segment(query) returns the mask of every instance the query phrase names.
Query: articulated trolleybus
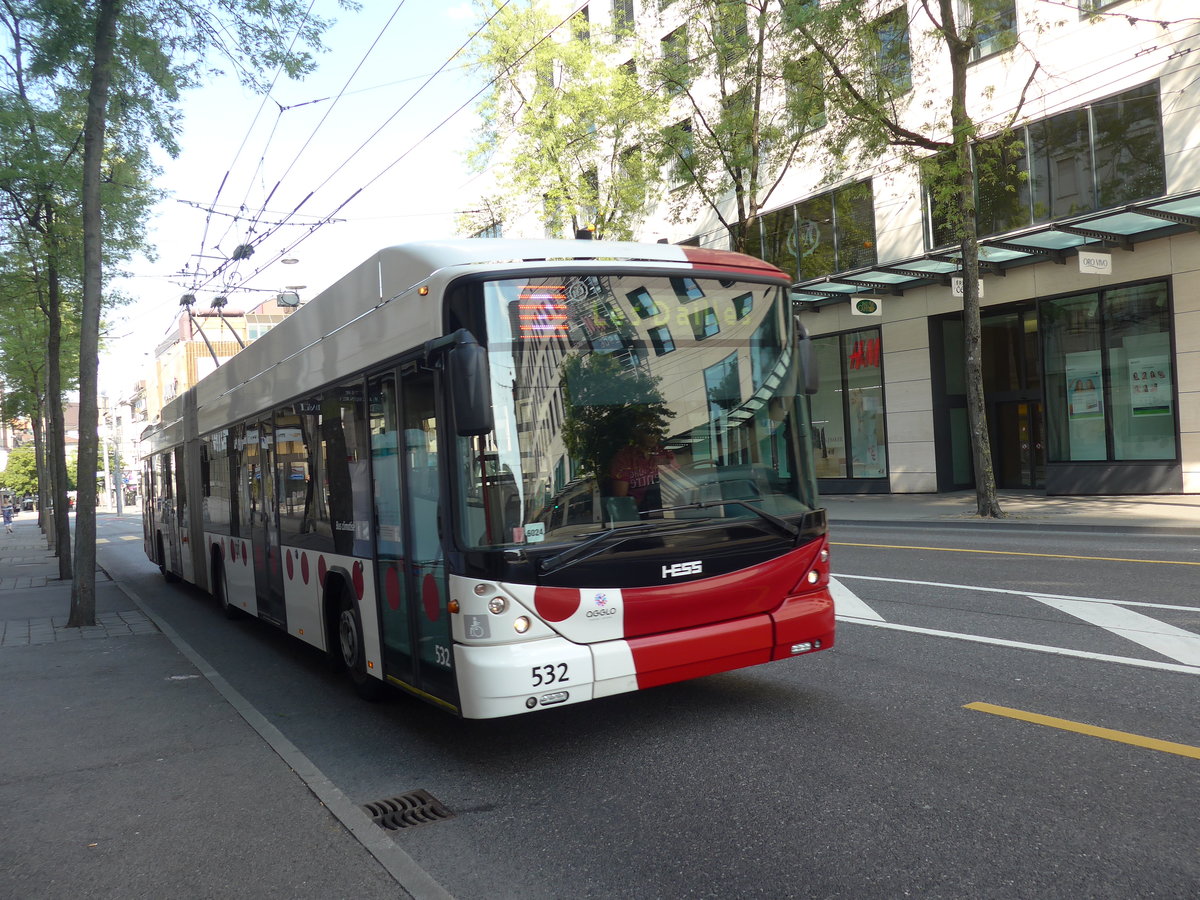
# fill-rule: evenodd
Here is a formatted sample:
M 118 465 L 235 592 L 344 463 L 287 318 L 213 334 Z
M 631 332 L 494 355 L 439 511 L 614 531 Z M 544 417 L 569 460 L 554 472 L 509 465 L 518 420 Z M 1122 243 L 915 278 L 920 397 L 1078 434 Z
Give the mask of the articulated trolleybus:
M 393 684 L 467 718 L 498 717 L 601 697 L 805 654 L 832 646 L 835 634 L 825 510 L 818 503 L 804 393 L 816 390 L 808 340 L 791 313 L 787 276 L 761 261 L 736 253 L 662 244 L 474 239 L 411 244 L 382 250 L 173 401 L 145 435 L 145 550 L 169 580 L 184 579 L 211 593 L 228 616 L 254 615 L 327 652 L 365 697 Z

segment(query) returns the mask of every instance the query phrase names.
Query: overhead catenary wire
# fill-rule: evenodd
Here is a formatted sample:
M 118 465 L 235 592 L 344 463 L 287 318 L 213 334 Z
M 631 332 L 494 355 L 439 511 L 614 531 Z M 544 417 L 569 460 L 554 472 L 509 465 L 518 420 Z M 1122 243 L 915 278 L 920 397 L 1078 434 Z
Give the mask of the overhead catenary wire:
M 351 73 L 326 110 L 324 114 L 294 156 L 265 199 L 259 213 L 251 223 L 250 229 L 252 230 L 257 221 L 257 217 L 262 214 L 261 210 L 265 209 L 275 192 L 292 171 L 299 160 L 323 126 L 353 80 L 358 75 L 369 56 L 373 53 L 383 36 L 391 26 L 396 17 L 405 4 L 406 0 L 400 0 L 392 12 L 387 21 L 382 27 Z M 307 199 L 320 188 L 320 184 L 317 188 L 310 192 L 292 213 L 295 214 Z M 281 115 L 284 110 L 281 106 Z M 260 242 L 256 239 L 253 243 Z
M 210 207 L 215 207 L 219 201 L 228 179 L 243 151 L 266 104 L 270 98 L 270 93 L 284 69 L 282 61 L 274 73 L 268 90 L 264 95 L 261 103 L 229 165 L 219 184 Z M 288 46 L 288 55 L 292 51 L 304 25 L 308 20 L 316 0 L 311 0 L 308 7 Z M 200 252 L 203 253 L 207 240 L 211 218 L 211 214 L 205 220 L 200 243 Z
M 333 221 L 332 217 L 347 206 L 365 190 L 375 183 L 401 162 L 419 146 L 443 127 L 481 94 L 493 85 L 500 76 L 490 81 L 467 101 L 456 109 L 427 133 L 412 146 L 367 182 L 353 192 L 331 212 L 321 217 L 311 225 L 309 231 L 290 243 L 272 260 L 282 258 L 315 233 L 324 225 Z M 513 65 L 520 63 L 533 50 L 576 15 L 583 5 L 570 13 L 566 18 L 530 47 Z M 323 181 L 320 186 L 324 186 L 340 171 L 372 140 L 379 134 L 378 130 L 358 148 Z M 873 171 L 890 171 L 902 163 L 901 157 L 897 156 L 887 160 L 879 160 L 871 167 Z M 1044 93 L 1042 97 L 1043 101 L 1052 95 L 1067 89 L 1063 86 Z M 256 277 L 265 270 L 266 264 L 255 270 L 246 280 Z M 1095 93 L 1096 86 L 1094 80 L 1088 89 L 1088 93 Z M 1165 24 L 1152 19 L 1144 19 L 1145 22 L 1161 25 Z M 306 203 L 315 191 L 310 191 L 301 203 Z M 430 78 L 435 77 L 446 67 L 445 63 Z M 468 45 L 480 31 L 476 31 L 468 41 Z M 260 240 L 265 240 L 271 233 L 261 235 Z M 1147 67 L 1152 67 L 1157 64 L 1149 63 Z M 1120 80 L 1120 77 L 1114 77 L 1113 81 Z M 998 114 L 993 113 L 992 119 Z M 422 90 L 428 82 L 422 85 Z
M 411 96 L 383 124 L 328 176 L 315 188 L 309 190 L 282 222 L 253 237 L 248 234 L 246 242 L 252 247 L 259 245 L 274 234 L 281 225 L 288 223 L 308 201 L 354 158 L 368 144 L 377 137 L 384 127 L 390 122 L 426 87 L 453 62 L 490 21 L 512 1 L 506 0 L 503 5 L 452 54 L 431 74 L 423 82 Z M 342 97 L 352 80 L 404 4 L 401 0 L 351 75 L 337 96 Z M 218 277 L 224 275 L 228 278 L 231 271 L 235 271 L 240 260 L 231 258 L 194 286 L 198 289 L 209 284 Z M 264 208 L 278 189 L 284 177 L 290 173 L 300 155 L 328 117 L 330 110 L 325 114 L 286 171 L 264 202 Z M 332 219 L 332 214 L 320 217 L 318 224 L 328 224 Z M 261 267 L 252 274 L 259 274 Z
M 266 264 L 255 271 L 251 277 L 257 276 L 272 263 L 283 258 L 311 236 L 353 200 L 390 171 L 423 143 L 430 138 L 487 90 L 493 86 L 500 77 L 518 65 L 541 44 L 548 40 L 561 28 L 573 19 L 586 4 L 585 3 L 576 8 L 530 46 L 503 72 L 489 80 L 477 91 L 366 183 L 357 189 L 309 231 L 281 250 Z M 465 48 L 510 1 L 507 1 L 482 25 L 471 36 L 460 50 Z
M 354 191 L 331 211 L 325 215 L 304 234 L 287 245 L 245 279 L 243 284 L 258 275 L 273 263 L 289 254 L 301 243 L 313 235 L 365 190 L 378 181 L 465 109 L 477 100 L 479 96 L 492 87 L 501 76 L 497 75 L 485 84 L 368 181 Z M 417 90 L 412 96 L 416 96 L 474 41 L 499 13 L 510 4 L 511 0 L 505 0 L 467 39 Z M 535 41 L 510 65 L 509 70 L 521 62 L 540 45 L 550 38 L 576 15 L 586 3 L 574 9 L 556 25 Z M 303 202 L 346 166 L 363 148 L 379 135 L 382 125 L 340 164 L 317 188 L 310 191 Z M 211 282 L 220 273 L 215 273 L 197 286 L 201 287 Z M 400 109 L 412 101 L 410 97 Z M 395 119 L 396 112 L 387 121 Z M 263 234 L 263 239 L 271 235 Z

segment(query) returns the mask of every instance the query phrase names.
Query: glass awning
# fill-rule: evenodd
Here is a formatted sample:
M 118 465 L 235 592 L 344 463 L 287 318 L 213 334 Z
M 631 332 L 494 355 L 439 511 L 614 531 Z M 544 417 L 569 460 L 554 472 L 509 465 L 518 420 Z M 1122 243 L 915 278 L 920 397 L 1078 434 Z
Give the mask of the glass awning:
M 1080 249 L 1103 251 L 1112 248 L 1132 250 L 1135 244 L 1200 228 L 1200 190 L 1141 202 L 979 239 L 980 276 L 1003 276 L 1009 268 L 1047 261 L 1063 264 Z M 792 300 L 807 307 L 818 307 L 845 301 L 854 296 L 902 296 L 908 290 L 933 284 L 949 285 L 951 278 L 961 275 L 961 252 L 954 246 L 919 256 L 800 282 L 792 286 Z

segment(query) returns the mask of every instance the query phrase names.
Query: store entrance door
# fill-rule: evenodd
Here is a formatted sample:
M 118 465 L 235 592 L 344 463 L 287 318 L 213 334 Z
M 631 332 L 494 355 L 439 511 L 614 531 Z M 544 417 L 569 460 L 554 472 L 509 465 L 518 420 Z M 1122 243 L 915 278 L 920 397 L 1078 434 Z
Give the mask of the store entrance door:
M 1010 489 L 1044 488 L 1046 455 L 1043 420 L 1042 382 L 1038 354 L 1038 320 L 1032 303 L 987 310 L 981 317 L 981 353 L 985 407 L 991 441 L 994 475 L 998 487 Z M 933 349 L 935 398 L 935 430 L 939 490 L 957 490 L 974 487 L 975 479 L 967 411 L 962 317 L 957 315 L 935 320 L 930 342 Z
M 1043 432 L 1043 409 L 1041 400 L 1016 400 L 991 403 L 993 463 L 997 487 L 1004 489 L 1038 488 L 1044 486 L 1045 468 L 1045 444 Z

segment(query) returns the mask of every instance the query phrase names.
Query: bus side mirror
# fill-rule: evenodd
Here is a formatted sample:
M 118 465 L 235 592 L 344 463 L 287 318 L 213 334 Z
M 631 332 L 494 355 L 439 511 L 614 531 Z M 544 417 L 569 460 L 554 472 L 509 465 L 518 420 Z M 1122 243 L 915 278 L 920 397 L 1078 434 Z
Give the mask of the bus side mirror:
M 815 395 L 819 389 L 819 374 L 812 346 L 812 342 L 805 327 L 797 317 L 795 321 L 795 347 L 800 376 L 802 380 L 803 392 L 808 395 Z
M 448 351 L 445 372 L 450 391 L 457 434 L 461 436 L 477 436 L 490 432 L 494 426 L 488 357 L 487 350 L 479 345 L 469 333 L 463 331 L 461 339 Z

